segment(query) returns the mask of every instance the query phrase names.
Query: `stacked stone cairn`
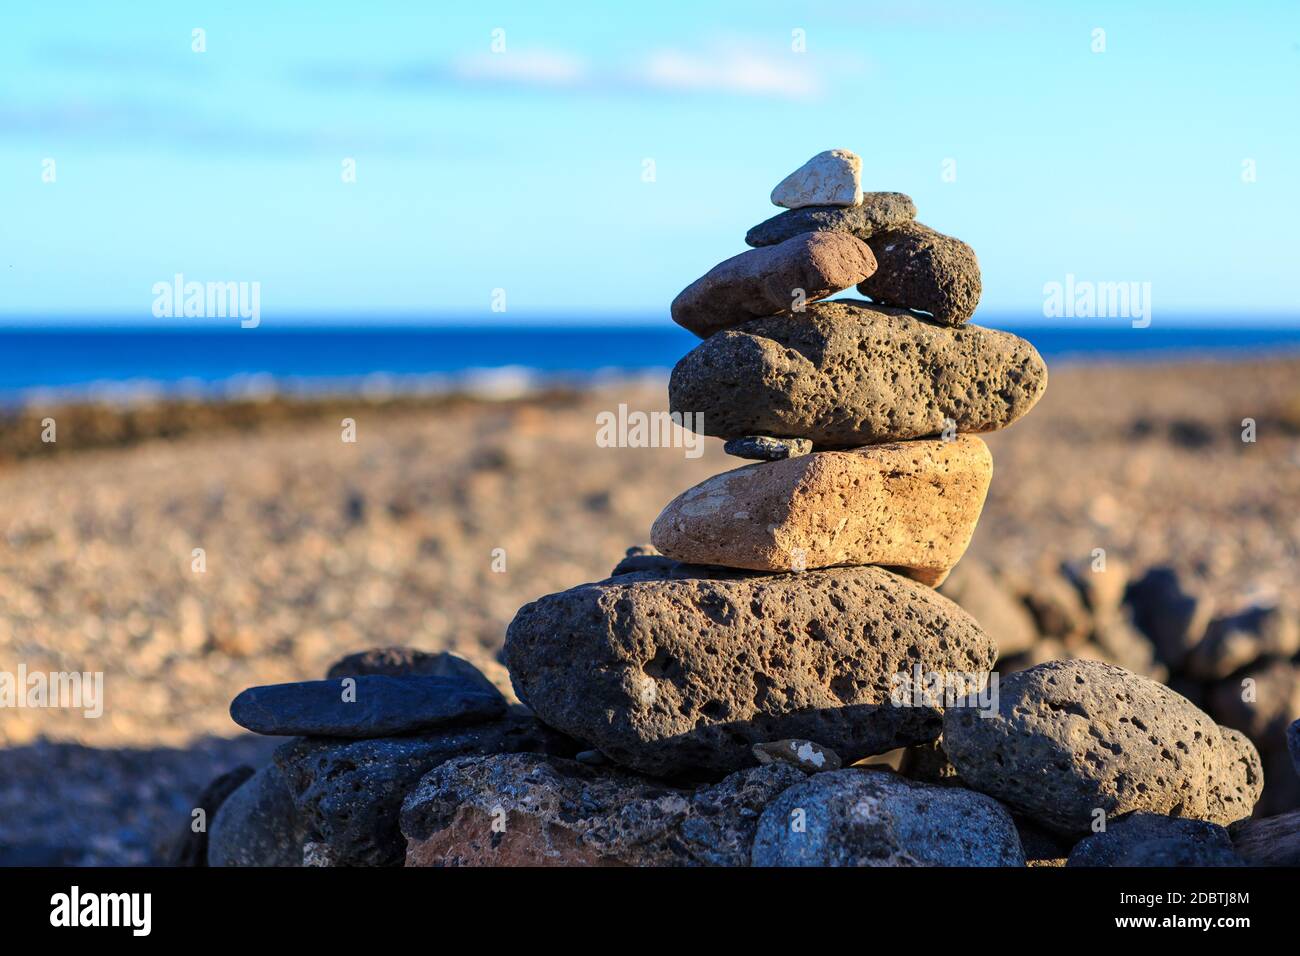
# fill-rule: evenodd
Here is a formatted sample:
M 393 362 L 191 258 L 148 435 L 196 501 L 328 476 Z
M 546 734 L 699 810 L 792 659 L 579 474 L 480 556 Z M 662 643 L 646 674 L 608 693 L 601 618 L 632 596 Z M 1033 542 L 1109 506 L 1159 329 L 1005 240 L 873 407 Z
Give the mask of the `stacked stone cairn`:
M 915 221 L 915 204 L 904 194 L 860 191 L 861 160 L 843 149 L 818 154 L 776 186 L 771 200 L 787 210 L 748 231 L 749 250 L 719 264 L 673 301 L 672 318 L 704 339 L 672 371 L 669 406 L 751 463 L 711 478 L 670 502 L 651 528 L 652 547 L 632 548 L 607 579 L 543 597 L 521 609 L 508 629 L 504 658 L 521 705 L 510 705 L 485 677 L 460 659 L 395 650 L 346 659 L 323 681 L 247 690 L 231 707 L 236 721 L 259 733 L 296 735 L 265 769 L 243 781 L 213 784 L 224 797 L 206 855 L 209 863 L 307 862 L 340 865 L 1026 865 L 1224 865 L 1273 841 L 1234 839 L 1263 788 L 1259 757 L 1251 743 L 1160 683 L 1101 660 L 1044 661 L 997 681 L 995 636 L 936 590 L 970 543 L 991 479 L 991 455 L 978 434 L 1008 426 L 1027 413 L 1046 389 L 1047 369 L 1033 346 L 1014 335 L 969 324 L 982 288 L 976 256 L 968 245 Z M 869 298 L 824 301 L 852 285 Z M 344 678 L 351 679 L 351 703 L 338 702 Z

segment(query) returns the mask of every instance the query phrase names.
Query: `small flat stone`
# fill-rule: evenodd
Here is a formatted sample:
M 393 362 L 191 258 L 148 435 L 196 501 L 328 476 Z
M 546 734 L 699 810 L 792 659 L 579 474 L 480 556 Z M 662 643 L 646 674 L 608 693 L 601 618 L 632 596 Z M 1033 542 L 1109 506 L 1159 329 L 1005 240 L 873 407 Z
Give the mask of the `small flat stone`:
M 1100 867 L 1154 865 L 1199 865 L 1203 866 L 1238 865 L 1242 862 L 1235 852 L 1227 829 L 1211 822 L 1149 813 L 1135 813 L 1109 823 L 1105 831 L 1094 833 L 1080 840 L 1070 852 L 1067 863 L 1071 867 Z M 1145 864 L 1139 860 L 1161 858 L 1170 862 Z
M 982 433 L 1005 427 L 1029 412 L 1047 388 L 1047 367 L 1031 344 L 1009 333 L 969 325 L 953 330 L 896 310 L 845 299 L 809 304 L 804 313 L 758 319 L 711 336 L 682 358 L 672 372 L 669 389 L 671 411 L 702 414 L 696 430 L 725 439 L 764 434 L 808 439 L 824 450 L 943 435 L 946 428 L 961 433 Z
M 621 559 L 611 572 L 611 577 L 623 574 L 649 570 L 659 570 L 666 571 L 675 566 L 677 562 L 660 554 L 651 544 L 634 546 L 627 549 L 625 557 Z
M 747 866 L 760 813 L 770 800 L 805 775 L 787 764 L 741 770 L 718 782 L 692 790 L 674 787 L 614 769 L 590 767 L 570 760 L 527 754 L 449 760 L 425 776 L 404 802 L 400 820 L 407 841 L 406 866 Z
M 803 233 L 830 231 L 846 233 L 864 241 L 877 232 L 895 228 L 915 218 L 916 208 L 911 198 L 902 193 L 892 192 L 864 192 L 860 203 L 850 207 L 828 206 L 811 206 L 785 211 L 751 228 L 744 239 L 752 247 L 771 246 Z
M 1259 755 L 1242 733 L 1218 725 L 1189 701 L 1159 683 L 1099 661 L 1073 660 L 1044 663 L 1001 679 L 996 714 L 986 715 L 969 708 L 950 708 L 945 715 L 942 739 L 945 751 L 967 784 L 1004 802 L 1018 812 L 1058 832 L 1087 834 L 1100 810 L 1110 819 L 1135 810 L 1205 820 L 1224 825 L 1249 817 L 1264 784 Z
M 532 717 L 513 712 L 498 721 L 431 734 L 353 741 L 324 738 L 301 738 L 282 745 L 275 752 L 276 765 L 283 773 L 309 842 L 318 843 L 336 866 L 400 866 L 405 856 L 405 840 L 398 827 L 402 801 L 424 774 L 450 758 L 512 752 L 533 752 L 571 756 L 576 749 L 573 742 L 541 725 Z
M 975 312 L 983 288 L 978 261 L 972 248 L 963 242 L 916 222 L 908 222 L 892 230 L 875 234 L 867 241 L 878 262 L 878 270 L 858 284 L 858 291 L 880 304 L 926 313 L 939 322 L 951 326 L 962 326 Z
M 672 320 L 702 338 L 751 319 L 802 307 L 802 303 L 816 301 L 853 286 L 873 273 L 877 265 L 869 247 L 859 239 L 841 232 L 817 232 L 797 235 L 777 245 L 745 251 L 720 263 L 681 292 L 671 303 Z
M 672 570 L 629 573 L 541 598 L 521 608 L 508 629 L 504 655 L 520 696 L 543 722 L 595 747 L 621 765 L 652 775 L 708 777 L 753 765 L 752 744 L 787 738 L 817 739 L 848 762 L 937 737 L 938 709 L 923 701 L 914 706 L 893 706 L 894 676 L 919 666 L 929 673 L 984 674 L 996 656 L 993 643 L 960 608 L 921 585 L 876 567 L 817 570 L 781 576 L 679 565 Z
M 772 191 L 771 200 L 774 205 L 795 209 L 811 206 L 855 206 L 862 202 L 861 177 L 861 159 L 857 154 L 845 149 L 832 149 L 817 154 L 781 181 Z
M 499 690 L 483 672 L 468 660 L 449 652 L 428 653 L 406 646 L 389 646 L 369 649 L 346 656 L 332 665 L 326 674 L 326 680 L 375 675 L 386 676 L 427 676 L 459 678 L 475 684 L 488 694 L 500 694 Z
M 935 787 L 911 781 L 888 772 L 852 768 L 812 776 L 782 792 L 762 811 L 751 857 L 753 866 L 811 867 L 830 866 L 1001 866 L 1024 867 L 1025 860 L 1013 818 L 996 800 L 958 787 Z
M 728 455 L 748 460 L 769 461 L 779 461 L 808 454 L 812 451 L 813 443 L 806 439 L 777 438 L 765 436 L 747 436 L 727 441 L 724 446 L 724 452 Z
M 780 761 L 791 764 L 811 773 L 839 770 L 842 765 L 840 758 L 830 749 L 811 741 L 796 739 L 789 739 L 755 744 L 752 749 L 754 756 L 761 764 L 765 765 Z
M 964 552 L 974 532 L 991 479 L 992 461 L 986 445 L 976 436 L 958 435 L 951 441 L 934 440 L 891 443 L 842 452 L 819 452 L 784 461 L 750 465 L 717 475 L 690 489 L 669 503 L 651 527 L 651 539 L 662 553 L 683 562 L 767 571 L 783 571 L 872 564 L 889 567 L 932 587 L 943 580 Z
M 506 710 L 505 700 L 495 689 L 489 694 L 476 683 L 461 678 L 439 677 L 393 677 L 375 675 L 335 680 L 300 682 L 249 688 L 236 697 L 230 708 L 232 720 L 255 733 L 278 736 L 326 736 L 356 738 L 385 737 L 456 724 L 470 724 L 500 717 Z M 354 682 L 354 686 L 345 686 L 345 681 Z

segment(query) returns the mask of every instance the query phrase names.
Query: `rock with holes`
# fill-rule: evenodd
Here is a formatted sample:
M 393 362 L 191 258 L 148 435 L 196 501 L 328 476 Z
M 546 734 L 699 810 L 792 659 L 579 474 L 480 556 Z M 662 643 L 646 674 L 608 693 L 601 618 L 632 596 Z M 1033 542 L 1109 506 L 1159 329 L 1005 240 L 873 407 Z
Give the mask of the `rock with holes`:
M 1092 834 L 1078 842 L 1069 853 L 1067 867 L 1140 866 L 1144 865 L 1197 866 L 1241 865 L 1242 861 L 1235 853 L 1227 828 L 1206 821 L 1144 813 L 1135 813 L 1108 824 L 1105 831 Z
M 751 745 L 776 739 L 799 738 L 819 741 L 848 762 L 903 746 L 935 739 L 940 725 L 938 709 L 926 700 L 915 706 L 891 706 L 891 692 L 915 664 L 930 672 L 986 674 L 996 656 L 993 641 L 957 606 L 923 586 L 876 567 L 863 567 L 771 575 L 680 565 L 672 569 L 629 573 L 544 597 L 522 608 L 508 629 L 504 655 L 519 695 L 544 722 L 595 746 L 617 763 L 654 775 L 710 776 L 752 765 Z
M 869 247 L 859 239 L 841 232 L 816 232 L 796 236 L 774 246 L 751 249 L 723 261 L 685 289 L 671 302 L 672 321 L 704 339 L 723 329 L 757 317 L 771 315 L 842 291 L 874 273 L 876 264 Z
M 1037 351 L 1026 341 L 1009 333 L 968 325 L 954 331 L 905 312 L 848 299 L 808 304 L 804 312 L 754 320 L 712 336 L 682 358 L 672 372 L 669 389 L 671 410 L 703 414 L 698 426 L 706 434 L 726 439 L 755 434 L 810 439 L 822 450 L 942 435 L 947 432 L 979 433 L 1003 428 L 1026 414 L 1040 398 L 1047 385 L 1047 369 Z
M 741 770 L 715 784 L 693 789 L 677 788 L 616 769 L 591 767 L 570 760 L 527 754 L 451 760 L 426 775 L 403 803 L 400 826 L 407 839 L 406 866 L 747 866 L 760 813 L 775 796 L 805 777 L 801 771 L 787 764 Z
M 786 790 L 762 811 L 751 859 L 754 866 L 1025 866 L 1025 860 L 1012 816 L 996 801 L 976 792 L 953 787 L 934 787 L 881 771 L 853 768 L 816 775 Z
M 758 570 L 780 571 L 867 564 L 886 566 L 930 586 L 938 585 L 962 556 L 973 534 L 991 480 L 992 460 L 986 445 L 976 436 L 962 435 L 951 441 L 933 440 L 892 443 L 845 451 L 819 452 L 779 462 L 750 465 L 719 474 L 682 493 L 665 507 L 651 529 L 652 540 L 661 553 L 685 562 Z
M 751 247 L 762 247 L 777 244 L 800 234 L 829 231 L 846 233 L 864 241 L 878 232 L 897 227 L 915 218 L 916 208 L 912 199 L 905 194 L 894 192 L 864 192 L 860 202 L 850 206 L 808 206 L 783 212 L 751 228 L 744 239 Z
M 512 752 L 552 753 L 567 756 L 575 752 L 573 743 L 516 710 L 499 721 L 437 733 L 366 740 L 343 740 L 331 738 L 301 738 L 277 748 L 274 760 L 284 775 L 310 839 L 339 866 L 382 866 L 401 865 L 406 844 L 398 828 L 398 816 L 404 797 L 428 770 L 454 757 Z
M 857 285 L 857 290 L 877 303 L 926 313 L 945 325 L 961 326 L 973 315 L 982 291 L 981 273 L 975 253 L 969 245 L 920 223 L 909 221 L 890 231 L 875 234 L 867 241 L 879 264 L 879 268 Z
M 1110 817 L 1136 811 L 1207 820 L 1224 825 L 1250 816 L 1263 784 L 1259 754 L 1242 734 L 1219 726 L 1187 700 L 1161 684 L 1109 664 L 1087 659 L 1044 663 L 1009 676 L 1000 683 L 997 715 L 987 716 L 968 708 L 948 710 L 944 722 L 942 745 L 964 781 L 1044 825 L 1065 833 L 1088 833 L 1098 810 Z

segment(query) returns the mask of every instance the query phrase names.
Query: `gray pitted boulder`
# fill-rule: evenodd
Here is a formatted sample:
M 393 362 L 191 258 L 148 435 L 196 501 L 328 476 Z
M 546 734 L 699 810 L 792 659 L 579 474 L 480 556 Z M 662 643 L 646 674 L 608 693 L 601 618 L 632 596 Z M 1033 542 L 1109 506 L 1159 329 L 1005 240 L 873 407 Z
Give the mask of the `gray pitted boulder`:
M 277 748 L 274 759 L 286 778 L 311 841 L 322 845 L 337 866 L 374 866 L 401 865 L 405 852 L 405 844 L 397 821 L 403 799 L 425 773 L 453 757 L 514 752 L 553 753 L 569 757 L 575 750 L 573 743 L 538 723 L 533 717 L 513 712 L 500 721 L 428 735 L 361 740 L 304 737 Z
M 982 291 L 980 268 L 973 249 L 965 243 L 917 222 L 908 222 L 891 231 L 874 234 L 867 242 L 878 262 L 878 269 L 857 285 L 858 291 L 880 304 L 928 313 L 944 325 L 961 326 L 974 314 Z
M 426 775 L 402 806 L 401 827 L 408 840 L 406 866 L 747 866 L 759 815 L 768 802 L 788 787 L 804 779 L 804 773 L 787 763 L 738 771 L 715 785 L 685 791 L 615 769 L 593 768 L 570 760 L 527 754 L 451 760 Z
M 848 762 L 906 745 L 935 739 L 940 712 L 931 706 L 892 706 L 893 675 L 919 666 L 929 672 L 985 674 L 996 656 L 994 643 L 962 609 L 921 585 L 873 566 L 772 575 L 681 565 L 673 569 L 630 573 L 544 597 L 522 608 L 508 629 L 505 656 L 518 693 L 545 723 L 592 744 L 616 762 L 652 775 L 713 776 L 753 764 L 752 744 L 786 738 L 814 739 Z
M 1135 813 L 1121 819 L 1111 822 L 1104 831 L 1090 835 L 1079 841 L 1070 852 L 1067 863 L 1071 867 L 1094 867 L 1160 865 L 1199 865 L 1203 866 L 1240 865 L 1243 861 L 1236 855 L 1227 829 L 1211 822 L 1147 813 Z M 1139 861 L 1161 858 L 1170 862 L 1145 864 Z
M 1024 867 L 1025 859 L 1013 818 L 996 800 L 970 790 L 921 784 L 888 772 L 852 768 L 816 775 L 788 789 L 769 804 L 760 818 L 752 855 L 753 866 L 1003 866 Z
M 895 192 L 864 192 L 860 203 L 849 207 L 831 206 L 808 206 L 783 212 L 751 228 L 745 238 L 747 244 L 754 247 L 770 246 L 804 233 L 825 231 L 844 232 L 864 241 L 877 232 L 899 227 L 916 216 L 916 207 L 911 198 L 904 194 Z
M 1065 833 L 1088 833 L 1098 809 L 1110 817 L 1141 810 L 1226 824 L 1249 817 L 1263 786 L 1260 759 L 1253 746 L 1240 733 L 1221 727 L 1187 700 L 1165 686 L 1112 665 L 1087 659 L 1044 663 L 1001 680 L 997 715 L 986 717 L 970 709 L 949 709 L 944 718 L 943 746 L 964 781 L 1044 825 Z
M 298 867 L 302 865 L 304 828 L 285 778 L 275 765 L 268 765 L 255 773 L 225 800 L 211 820 L 206 862 L 212 867 Z
M 727 439 L 757 434 L 811 439 L 819 449 L 842 448 L 940 435 L 949 426 L 960 432 L 987 432 L 1007 426 L 1027 413 L 1045 392 L 1048 368 L 1031 344 L 1012 334 L 971 325 L 953 330 L 903 311 L 848 299 L 808 304 L 804 312 L 758 319 L 713 335 L 682 358 L 672 372 L 669 390 L 672 411 L 702 413 L 703 433 Z

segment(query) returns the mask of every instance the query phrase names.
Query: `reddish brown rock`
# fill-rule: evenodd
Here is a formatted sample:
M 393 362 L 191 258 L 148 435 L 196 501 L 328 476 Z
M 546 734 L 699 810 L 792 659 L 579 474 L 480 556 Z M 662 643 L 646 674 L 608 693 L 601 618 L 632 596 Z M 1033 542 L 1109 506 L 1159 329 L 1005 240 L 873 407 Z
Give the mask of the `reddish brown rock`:
M 992 461 L 986 445 L 977 437 L 962 434 L 951 441 L 936 440 L 893 443 L 840 452 L 821 452 L 781 461 L 746 466 L 715 476 L 681 494 L 665 508 L 651 529 L 651 540 L 662 553 L 683 562 L 770 571 L 874 564 L 889 567 L 930 586 L 938 585 L 964 552 L 975 529 L 991 478 Z
M 404 802 L 400 823 L 407 840 L 406 866 L 747 866 L 759 816 L 768 802 L 788 787 L 805 779 L 803 772 L 786 763 L 738 771 L 715 784 L 691 790 L 673 787 L 615 769 L 595 768 L 565 759 L 528 754 L 452 760 L 426 775 Z
M 907 222 L 890 231 L 873 235 L 867 240 L 879 264 L 879 268 L 858 285 L 858 290 L 880 304 L 927 313 L 945 325 L 960 326 L 972 316 L 978 304 L 982 289 L 980 269 L 973 249 L 965 243 L 917 222 Z
M 869 247 L 856 237 L 840 232 L 815 232 L 798 235 L 776 245 L 748 250 L 720 263 L 681 292 L 671 304 L 672 320 L 703 338 L 748 320 L 802 307 L 801 303 L 822 299 L 852 286 L 873 273 L 877 265 Z

